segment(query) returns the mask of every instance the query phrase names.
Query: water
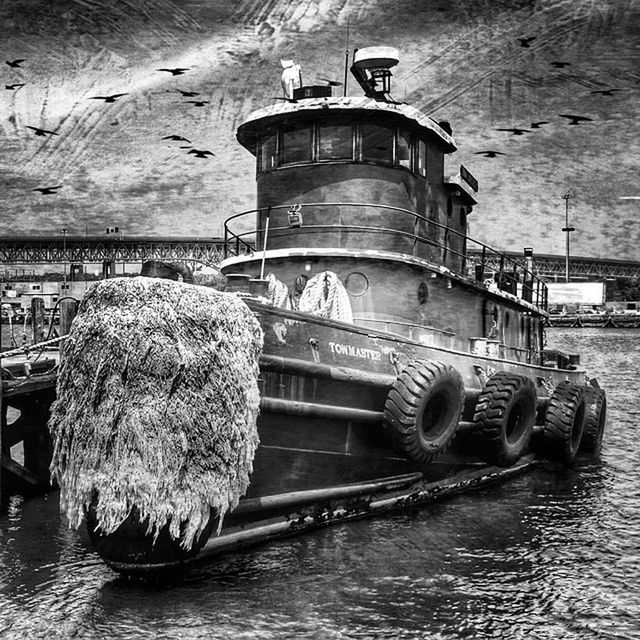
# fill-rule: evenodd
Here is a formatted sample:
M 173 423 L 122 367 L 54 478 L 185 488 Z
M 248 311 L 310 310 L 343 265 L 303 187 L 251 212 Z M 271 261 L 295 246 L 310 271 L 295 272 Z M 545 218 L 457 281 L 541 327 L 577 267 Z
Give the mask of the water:
M 426 638 L 433 639 L 484 638 L 576 640 L 640 638 L 640 459 L 636 434 L 640 404 L 636 394 L 640 355 L 640 330 L 556 329 L 547 332 L 552 345 L 582 353 L 583 363 L 608 391 L 609 416 L 601 459 L 583 459 L 569 470 L 549 465 L 505 484 L 412 511 L 341 525 L 219 560 L 182 584 L 151 587 L 123 580 L 102 564 L 92 552 L 85 531 L 71 531 L 58 513 L 57 494 L 25 502 L 14 497 L 9 513 L 0 519 L 0 638 L 182 638 L 189 639 L 212 638 Z

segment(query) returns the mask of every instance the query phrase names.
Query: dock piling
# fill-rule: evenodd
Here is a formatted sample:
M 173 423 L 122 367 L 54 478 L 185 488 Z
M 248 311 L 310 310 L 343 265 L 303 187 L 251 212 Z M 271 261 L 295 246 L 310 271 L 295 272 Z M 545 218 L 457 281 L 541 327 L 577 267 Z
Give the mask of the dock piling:
M 46 336 L 44 330 L 45 323 L 44 304 L 44 299 L 37 297 L 33 297 L 31 303 L 31 315 L 32 321 L 33 343 L 38 343 L 44 340 Z

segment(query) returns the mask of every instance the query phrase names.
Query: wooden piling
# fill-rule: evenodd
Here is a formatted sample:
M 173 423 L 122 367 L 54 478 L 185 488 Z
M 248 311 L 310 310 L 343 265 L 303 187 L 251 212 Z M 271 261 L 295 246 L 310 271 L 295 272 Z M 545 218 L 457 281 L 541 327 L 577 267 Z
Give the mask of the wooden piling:
M 33 343 L 39 343 L 45 339 L 44 328 L 45 324 L 44 307 L 44 300 L 39 297 L 34 297 L 31 302 L 31 315 L 32 321 Z
M 60 336 L 68 335 L 71 324 L 77 312 L 78 302 L 77 300 L 70 298 L 65 298 L 60 303 L 60 309 L 59 332 Z

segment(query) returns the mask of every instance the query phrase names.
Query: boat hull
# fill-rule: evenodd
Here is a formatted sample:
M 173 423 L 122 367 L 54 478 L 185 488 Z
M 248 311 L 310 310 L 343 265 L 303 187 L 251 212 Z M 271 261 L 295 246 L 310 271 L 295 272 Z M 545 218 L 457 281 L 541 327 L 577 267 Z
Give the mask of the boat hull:
M 280 309 L 249 301 L 264 331 L 264 351 L 260 361 L 261 412 L 258 421 L 260 444 L 255 457 L 250 487 L 236 510 L 225 517 L 221 531 L 217 533 L 218 521 L 213 513 L 208 528 L 189 552 L 185 550 L 163 530 L 155 541 L 133 513 L 114 534 L 104 535 L 97 530 L 95 515 L 90 508 L 87 520 L 90 536 L 97 552 L 115 571 L 143 575 L 182 569 L 196 561 L 228 551 L 353 518 L 412 505 L 507 478 L 530 467 L 534 462 L 532 456 L 505 470 L 481 462 L 462 434 L 470 429 L 476 400 L 486 378 L 496 371 L 508 371 L 535 379 L 538 391 L 539 417 L 543 417 L 548 387 L 566 379 L 584 385 L 584 372 L 556 369 L 453 350 L 347 324 Z M 387 396 L 399 373 L 412 361 L 433 360 L 451 365 L 461 374 L 465 389 L 465 401 L 457 436 L 449 449 L 434 462 L 419 464 L 393 449 L 383 427 L 383 413 Z

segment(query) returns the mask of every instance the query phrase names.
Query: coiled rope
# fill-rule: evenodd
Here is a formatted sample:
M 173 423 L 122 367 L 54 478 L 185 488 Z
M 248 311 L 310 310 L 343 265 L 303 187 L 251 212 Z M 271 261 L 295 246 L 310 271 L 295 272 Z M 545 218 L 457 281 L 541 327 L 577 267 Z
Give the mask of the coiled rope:
M 349 297 L 344 286 L 336 274 L 330 271 L 324 271 L 311 278 L 307 283 L 300 297 L 298 307 L 300 311 L 311 313 L 318 316 L 353 323 L 353 316 Z
M 283 282 L 279 281 L 273 273 L 269 273 L 266 277 L 268 281 L 268 288 L 267 295 L 272 305 L 280 308 L 291 309 L 291 305 L 288 288 Z

